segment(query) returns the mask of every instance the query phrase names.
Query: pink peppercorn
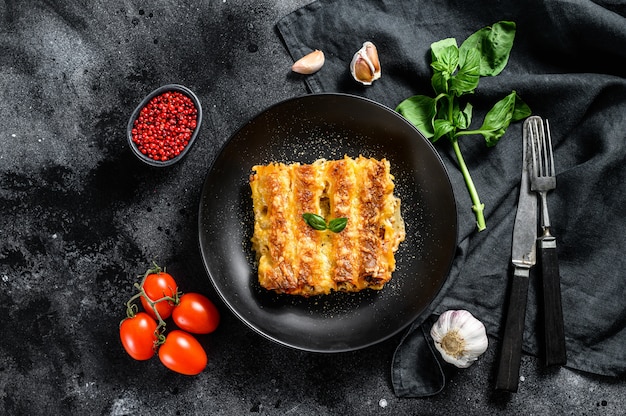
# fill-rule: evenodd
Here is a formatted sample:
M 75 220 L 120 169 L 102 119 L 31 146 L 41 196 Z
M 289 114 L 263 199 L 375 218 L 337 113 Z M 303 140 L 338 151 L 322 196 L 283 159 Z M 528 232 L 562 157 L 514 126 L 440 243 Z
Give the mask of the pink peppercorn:
M 131 131 L 132 140 L 140 152 L 151 159 L 163 162 L 174 158 L 180 154 L 188 144 L 197 125 L 197 110 L 191 98 L 179 91 L 169 91 L 152 98 L 140 111 Z

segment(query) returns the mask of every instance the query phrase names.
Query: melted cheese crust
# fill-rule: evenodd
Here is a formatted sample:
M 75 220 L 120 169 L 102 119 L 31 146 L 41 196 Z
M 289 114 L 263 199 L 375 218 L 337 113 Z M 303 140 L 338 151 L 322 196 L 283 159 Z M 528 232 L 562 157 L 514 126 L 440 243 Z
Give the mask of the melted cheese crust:
M 286 294 L 308 296 L 327 294 L 333 291 L 357 292 L 367 288 L 379 290 L 390 280 L 395 267 L 395 254 L 401 241 L 405 240 L 405 228 L 400 212 L 400 199 L 394 196 L 394 177 L 390 173 L 390 164 L 386 159 L 378 160 L 360 156 L 354 160 L 347 156 L 341 160 L 329 161 L 321 159 L 309 165 L 274 163 L 254 166 L 250 180 L 255 221 L 252 242 L 258 261 L 258 277 L 260 285 L 266 289 Z M 315 213 L 328 220 L 343 217 L 348 218 L 346 229 L 340 232 L 318 231 L 309 226 L 301 215 L 305 213 Z

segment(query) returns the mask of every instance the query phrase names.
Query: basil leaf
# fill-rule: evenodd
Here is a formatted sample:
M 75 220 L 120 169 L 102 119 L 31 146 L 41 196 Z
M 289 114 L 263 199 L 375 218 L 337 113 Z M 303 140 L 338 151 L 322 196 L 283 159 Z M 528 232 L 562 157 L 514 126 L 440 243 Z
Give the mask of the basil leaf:
M 460 109 L 461 103 L 457 100 L 453 100 L 453 106 L 452 115 L 450 120 L 453 125 L 457 131 L 466 129 L 470 126 L 472 117 L 473 107 L 469 102 L 465 104 L 465 106 L 463 110 Z
M 448 83 L 453 73 L 457 70 L 459 58 L 459 51 L 457 45 L 456 40 L 452 38 L 448 38 L 434 43 L 431 46 L 431 57 L 432 55 L 431 66 L 433 69 L 433 75 L 431 81 L 434 91 L 438 94 L 442 93 L 447 94 L 449 90 L 449 85 Z
M 470 126 L 473 112 L 473 108 L 472 104 L 468 102 L 463 110 L 458 112 L 456 116 L 456 124 L 459 129 L 466 129 Z
M 316 214 L 310 213 L 304 213 L 302 216 L 306 223 L 314 229 L 319 231 L 323 231 L 327 229 L 333 232 L 337 233 L 342 231 L 346 227 L 348 219 L 346 218 L 337 218 L 330 220 L 328 224 L 322 216 Z
M 514 40 L 516 29 L 516 23 L 508 21 L 501 21 L 490 26 L 484 27 L 467 38 L 461 45 L 459 49 L 462 51 L 461 56 L 464 56 L 465 51 L 472 50 L 477 50 L 480 56 L 480 76 L 494 76 L 499 74 L 507 64 Z
M 449 120 L 445 119 L 436 119 L 433 124 L 434 124 L 435 135 L 431 141 L 434 142 L 440 138 L 451 132 L 453 132 L 455 128 L 453 124 Z
M 508 96 L 497 102 L 487 114 L 481 127 L 478 132 L 483 135 L 489 147 L 495 146 L 499 140 L 504 134 L 512 121 L 517 121 L 523 119 L 531 114 L 529 107 L 518 97 L 514 90 Z
M 316 230 L 322 231 L 327 229 L 326 220 L 325 222 L 324 218 L 319 215 L 311 213 L 304 213 L 302 216 L 306 223 L 310 226 Z
M 511 121 L 514 122 L 522 120 L 530 116 L 532 112 L 530 108 L 516 93 L 516 91 L 512 91 L 512 94 L 515 94 L 515 102 Z
M 434 71 L 431 80 L 431 84 L 436 94 L 448 94 L 449 90 L 448 82 L 451 76 L 446 72 Z
M 405 117 L 409 121 L 428 139 L 434 137 L 433 120 L 436 114 L 436 99 L 422 95 L 416 95 L 402 101 L 396 108 L 396 111 Z
M 480 75 L 480 68 L 481 58 L 479 53 L 476 49 L 462 50 L 460 58 L 460 66 L 456 75 L 451 80 L 450 90 L 458 96 L 468 93 L 473 93 L 478 86 Z
M 344 230 L 347 224 L 348 218 L 340 217 L 342 218 L 336 218 L 329 221 L 328 225 L 328 229 L 334 233 L 338 233 Z
M 431 66 L 436 70 L 442 72 L 447 72 L 451 74 L 454 72 L 458 64 L 459 53 L 456 39 L 452 38 L 447 38 L 431 44 Z

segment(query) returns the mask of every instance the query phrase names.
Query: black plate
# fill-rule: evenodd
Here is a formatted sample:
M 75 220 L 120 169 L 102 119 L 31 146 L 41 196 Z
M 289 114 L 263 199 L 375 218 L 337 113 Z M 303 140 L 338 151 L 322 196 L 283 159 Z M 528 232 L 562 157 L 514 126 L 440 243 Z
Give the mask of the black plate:
M 450 181 L 443 163 L 430 142 L 396 112 L 375 102 L 355 96 L 340 94 L 314 94 L 284 101 L 265 110 L 237 131 L 224 146 L 212 166 L 203 187 L 199 210 L 199 233 L 200 247 L 206 269 L 216 290 L 235 315 L 260 334 L 281 344 L 303 350 L 321 352 L 337 352 L 353 350 L 372 345 L 395 335 L 418 317 L 433 300 L 447 277 L 455 250 L 457 233 L 456 206 Z M 252 166 L 273 161 L 310 163 L 319 158 L 341 159 L 345 154 L 354 157 L 361 155 L 390 160 L 396 186 L 395 194 L 402 199 L 401 209 L 406 225 L 406 238 L 396 254 L 397 268 L 390 282 L 380 291 L 367 290 L 359 293 L 339 293 L 309 298 L 273 294 L 258 285 L 255 256 L 250 243 L 254 221 L 250 188 L 248 182 Z

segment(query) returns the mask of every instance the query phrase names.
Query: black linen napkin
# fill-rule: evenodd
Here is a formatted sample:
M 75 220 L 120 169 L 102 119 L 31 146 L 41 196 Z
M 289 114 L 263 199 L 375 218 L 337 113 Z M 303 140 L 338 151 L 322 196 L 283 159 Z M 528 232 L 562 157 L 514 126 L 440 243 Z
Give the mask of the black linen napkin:
M 601 375 L 622 376 L 626 374 L 626 258 L 622 253 L 626 240 L 626 71 L 620 63 L 626 58 L 626 7 L 625 3 L 549 0 L 459 2 L 452 0 L 433 1 L 387 0 L 318 0 L 281 19 L 277 27 L 294 61 L 316 48 L 325 51 L 326 65 L 316 74 L 301 77 L 311 92 L 343 92 L 363 96 L 394 108 L 404 99 L 416 94 L 431 95 L 430 44 L 452 36 L 460 43 L 474 31 L 504 19 L 517 23 L 517 32 L 509 63 L 500 76 L 482 79 L 472 100 L 475 124 L 477 128 L 492 105 L 514 89 L 536 114 L 550 120 L 557 169 L 557 189 L 548 195 L 553 234 L 557 236 L 569 367 Z M 514 123 L 496 146 L 488 149 L 479 135 L 460 139 L 461 150 L 485 207 L 487 230 L 477 233 L 468 193 L 449 143 L 441 141 L 435 144 L 449 172 L 457 202 L 459 229 L 457 253 L 447 281 L 428 311 L 408 329 L 396 351 L 392 366 L 392 381 L 397 396 L 412 397 L 436 394 L 446 382 L 427 334 L 436 316 L 448 309 L 466 309 L 482 321 L 490 335 L 499 337 L 510 272 L 512 232 L 520 181 L 522 124 Z M 377 45 L 382 67 L 382 78 L 367 87 L 354 82 L 348 68 L 353 55 L 367 39 Z M 530 286 L 523 349 L 529 354 L 540 355 L 542 315 L 538 307 L 540 276 L 534 276 Z

